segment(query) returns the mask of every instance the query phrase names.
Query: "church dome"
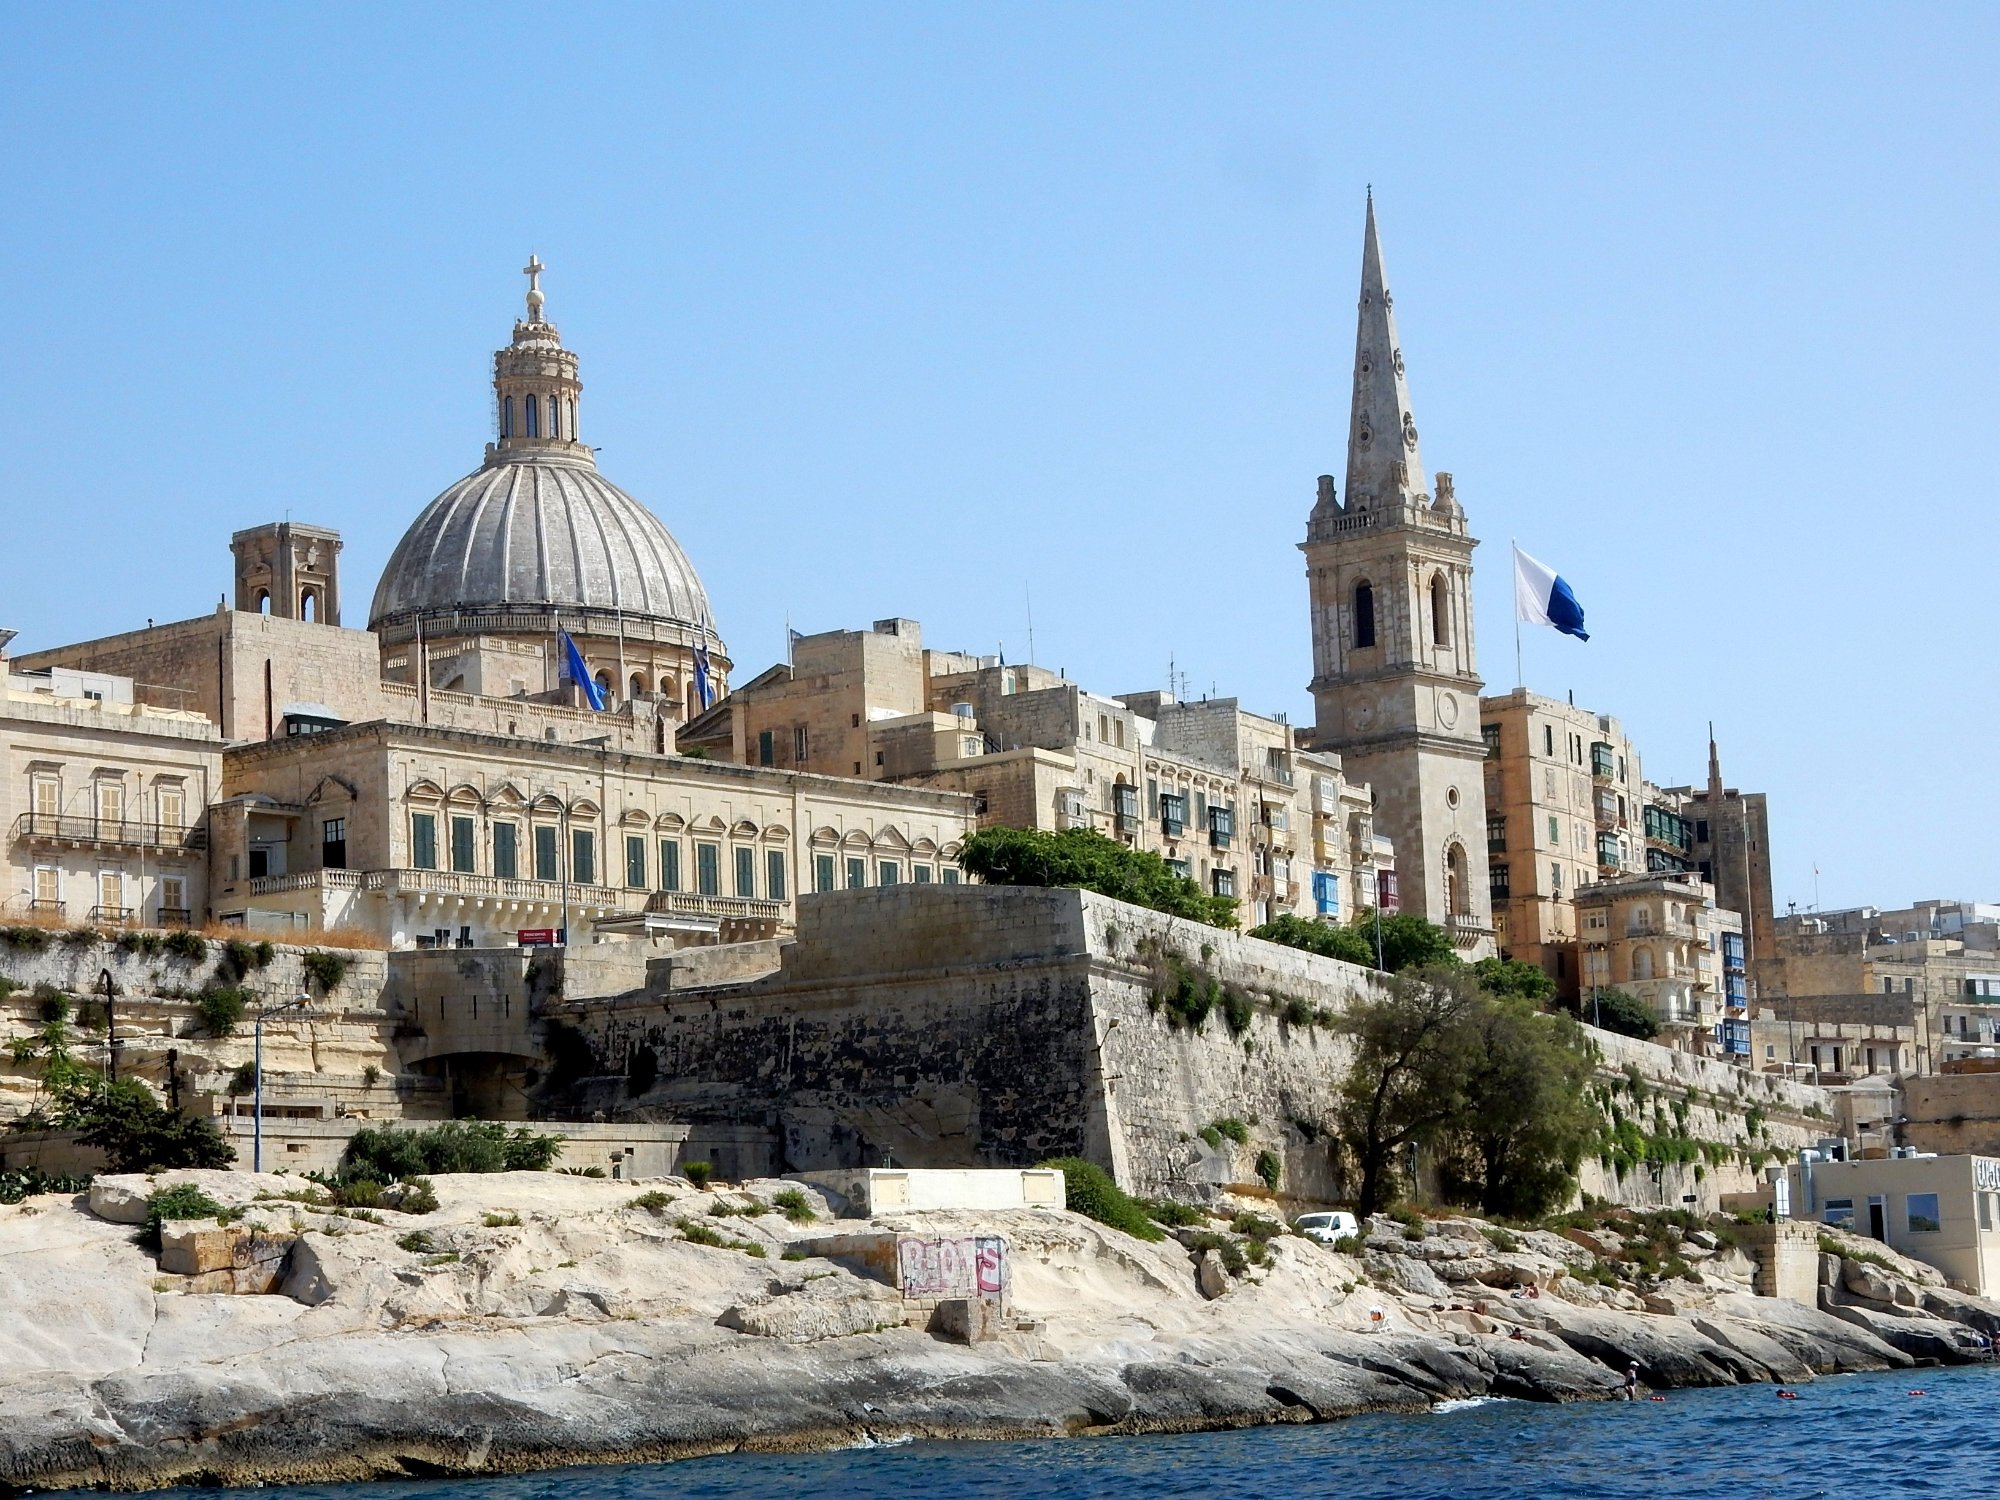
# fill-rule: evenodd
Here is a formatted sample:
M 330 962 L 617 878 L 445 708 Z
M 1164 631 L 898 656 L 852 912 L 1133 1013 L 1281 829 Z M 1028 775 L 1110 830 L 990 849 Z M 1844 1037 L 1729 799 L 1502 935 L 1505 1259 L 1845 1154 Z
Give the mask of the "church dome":
M 543 316 L 539 260 L 529 263 L 528 317 L 515 325 L 513 342 L 494 356 L 497 435 L 481 468 L 448 487 L 424 509 L 393 551 L 374 596 L 369 625 L 386 643 L 410 640 L 421 623 L 426 638 L 551 633 L 558 624 L 572 635 L 708 649 L 723 656 L 705 590 L 688 557 L 658 517 L 597 471 L 593 450 L 579 439 L 577 358 Z
M 369 628 L 379 631 L 425 617 L 427 630 L 451 617 L 561 613 L 572 633 L 619 618 L 631 634 L 656 624 L 659 638 L 701 638 L 711 616 L 705 589 L 685 553 L 661 521 L 633 497 L 603 477 L 587 456 L 497 452 L 491 462 L 447 488 L 423 511 L 394 550 L 374 597 Z

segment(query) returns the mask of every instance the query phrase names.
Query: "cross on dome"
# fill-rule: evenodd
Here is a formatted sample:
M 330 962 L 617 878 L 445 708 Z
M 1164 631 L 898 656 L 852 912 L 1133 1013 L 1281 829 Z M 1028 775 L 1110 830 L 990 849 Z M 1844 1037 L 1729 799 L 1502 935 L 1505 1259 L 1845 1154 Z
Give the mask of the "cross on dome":
M 528 276 L 530 283 L 526 299 L 530 322 L 542 322 L 542 310 L 545 299 L 539 285 L 539 276 L 546 268 L 535 254 L 531 253 L 530 261 L 523 269 L 523 274 Z

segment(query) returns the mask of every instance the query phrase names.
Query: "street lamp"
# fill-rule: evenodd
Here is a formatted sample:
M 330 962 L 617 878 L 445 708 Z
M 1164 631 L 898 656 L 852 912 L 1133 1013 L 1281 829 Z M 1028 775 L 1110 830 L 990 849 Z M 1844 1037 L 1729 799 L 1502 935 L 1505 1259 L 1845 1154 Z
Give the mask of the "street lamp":
M 260 1007 L 256 1013 L 254 1023 L 253 1138 L 253 1172 L 261 1172 L 262 1077 L 261 1054 L 263 1024 L 267 1015 L 290 1010 L 303 1010 L 310 1005 L 310 997 L 302 992 L 293 999 Z
M 120 1043 L 116 1032 L 115 1009 L 115 985 L 110 971 L 106 968 L 101 970 L 98 983 L 104 997 L 106 1009 L 108 1066 L 109 1081 L 115 1085 L 117 1079 L 117 1068 Z

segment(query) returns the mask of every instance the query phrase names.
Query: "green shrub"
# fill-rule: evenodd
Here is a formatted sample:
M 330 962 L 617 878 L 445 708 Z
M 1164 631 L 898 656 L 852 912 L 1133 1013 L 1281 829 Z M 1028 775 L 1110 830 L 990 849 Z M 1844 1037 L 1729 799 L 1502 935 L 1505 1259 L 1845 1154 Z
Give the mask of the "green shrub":
M 342 1156 L 337 1175 L 343 1182 L 363 1176 L 384 1184 L 420 1175 L 547 1170 L 563 1147 L 561 1137 L 536 1135 L 523 1127 L 511 1130 L 500 1122 L 460 1120 L 425 1128 L 364 1127 L 351 1138 Z
M 1480 1231 L 1496 1249 L 1504 1253 L 1514 1253 L 1521 1247 L 1518 1237 L 1502 1227 L 1490 1225 L 1481 1225 Z
M 429 1232 L 421 1230 L 413 1230 L 399 1237 L 397 1241 L 399 1248 L 411 1253 L 426 1255 L 437 1253 L 436 1243 Z
M 1212 1149 L 1221 1149 L 1222 1139 L 1221 1133 L 1213 1124 L 1203 1126 L 1198 1132 L 1200 1139 Z
M 1364 1251 L 1365 1243 L 1360 1235 L 1347 1235 L 1337 1238 L 1331 1247 L 1337 1253 L 1352 1256 L 1358 1256 Z
M 1230 1226 L 1232 1233 L 1260 1240 L 1266 1240 L 1284 1234 L 1285 1230 L 1281 1224 L 1250 1211 L 1243 1211 L 1235 1214 Z
M 1170 1199 L 1135 1199 L 1150 1219 L 1170 1228 L 1190 1227 L 1206 1222 L 1208 1216 L 1198 1208 Z
M 84 998 L 77 1004 L 76 1019 L 79 1028 L 93 1035 L 104 1035 L 109 1029 L 110 1013 L 105 1001 L 97 998 Z
M 808 1258 L 804 1251 L 796 1249 L 788 1249 L 783 1251 L 780 1258 L 785 1261 L 802 1261 Z
M 517 1213 L 511 1212 L 504 1213 L 488 1212 L 483 1216 L 482 1223 L 485 1228 L 519 1227 L 522 1221 Z
M 330 992 L 340 984 L 350 965 L 349 957 L 340 953 L 314 949 L 303 954 L 301 962 L 305 975 L 324 994 Z
M 1236 926 L 1236 900 L 1211 895 L 1190 878 L 1178 874 L 1158 855 L 1131 847 L 1085 827 L 1050 832 L 994 827 L 979 830 L 964 841 L 958 862 L 988 884 L 1083 888 L 1120 900 L 1219 927 Z
M 175 1115 L 163 1107 L 144 1085 L 129 1078 L 100 1086 L 72 1103 L 71 1121 L 82 1128 L 78 1140 L 104 1150 L 110 1170 L 118 1173 L 177 1168 L 225 1169 L 236 1161 L 236 1152 L 209 1120 Z
M 1247 1145 L 1250 1140 L 1250 1129 L 1243 1121 L 1232 1118 L 1224 1118 L 1212 1121 L 1212 1128 L 1238 1145 Z
M 364 1066 L 362 1073 L 363 1087 L 373 1088 L 380 1080 L 382 1075 L 379 1067 L 373 1063 Z
M 1255 1160 L 1254 1169 L 1257 1175 L 1271 1191 L 1276 1192 L 1280 1181 L 1282 1170 L 1282 1160 L 1274 1150 L 1266 1149 L 1259 1152 Z
M 816 1215 L 806 1194 L 798 1187 L 789 1187 L 776 1193 L 772 1200 L 772 1206 L 784 1214 L 788 1221 L 796 1223 L 809 1223 L 815 1221 Z
M 114 942 L 116 951 L 129 956 L 142 954 L 148 956 L 158 955 L 164 946 L 164 939 L 159 932 L 128 929 L 118 934 Z
M 1312 1025 L 1315 1015 L 1314 1008 L 1306 1001 L 1298 997 L 1288 997 L 1283 1004 L 1282 1016 L 1286 1025 L 1291 1028 L 1303 1028 Z
M 433 1185 L 427 1177 L 415 1176 L 404 1180 L 401 1184 L 397 1207 L 403 1213 L 415 1215 L 436 1212 L 440 1205 Z
M 230 1097 L 240 1097 L 251 1094 L 256 1090 L 258 1079 L 258 1069 L 255 1060 L 247 1060 L 238 1066 L 231 1074 L 226 1086 L 226 1094 Z
M 204 1030 L 212 1037 L 226 1038 L 232 1035 L 244 1017 L 249 997 L 244 989 L 227 985 L 209 985 L 198 994 L 195 1001 L 197 1015 Z
M 1066 1205 L 1068 1209 L 1144 1240 L 1158 1241 L 1164 1238 L 1163 1232 L 1154 1224 L 1140 1204 L 1119 1188 L 1102 1168 L 1082 1158 L 1064 1157 L 1039 1163 L 1042 1168 L 1061 1170 L 1065 1175 Z
M 52 1176 L 32 1168 L 0 1171 L 0 1205 L 17 1204 L 27 1197 L 51 1193 L 76 1193 L 86 1191 L 92 1179 L 88 1176 Z
M 375 1179 L 367 1177 L 357 1177 L 341 1183 L 335 1190 L 334 1199 L 338 1206 L 368 1209 L 378 1206 L 384 1201 L 384 1185 Z
M 23 987 L 20 983 L 4 975 L 0 975 L 0 1000 L 5 1000 Z
M 200 934 L 184 929 L 178 929 L 166 935 L 162 945 L 167 953 L 190 963 L 198 963 L 207 956 L 207 941 Z
M 696 1189 L 705 1189 L 713 1175 L 713 1164 L 706 1161 L 691 1161 L 683 1164 L 682 1174 Z
M 45 1023 L 61 1024 L 69 1020 L 72 1008 L 70 998 L 46 984 L 38 984 L 34 992 L 41 1020 Z
M 426 1257 L 422 1263 L 427 1267 L 435 1267 L 460 1262 L 460 1255 L 454 1251 L 446 1251 Z
M 138 1243 L 155 1250 L 161 1247 L 161 1226 L 163 1222 L 207 1219 L 212 1218 L 225 1225 L 241 1217 L 241 1211 L 229 1209 L 212 1199 L 198 1185 L 187 1183 L 156 1190 L 149 1196 L 145 1223 L 136 1238 Z
M 62 935 L 62 941 L 65 946 L 81 948 L 95 945 L 103 941 L 105 934 L 95 928 L 84 926 L 65 931 Z
M 651 1190 L 633 1199 L 627 1206 L 633 1209 L 641 1209 L 658 1214 L 672 1207 L 675 1200 L 671 1195 L 659 1190 Z
M 722 1247 L 727 1243 L 724 1236 L 710 1226 L 695 1219 L 685 1219 L 677 1222 L 677 1228 L 681 1239 L 698 1244 L 713 1247 Z
M 25 953 L 39 953 L 46 950 L 50 942 L 50 934 L 45 928 L 29 925 L 18 925 L 0 929 L 0 939 L 16 950 Z
M 1254 1015 L 1254 1008 L 1249 994 L 1241 987 L 1233 983 L 1225 983 L 1222 987 L 1222 1003 L 1224 1019 L 1232 1035 L 1242 1035 L 1249 1027 Z

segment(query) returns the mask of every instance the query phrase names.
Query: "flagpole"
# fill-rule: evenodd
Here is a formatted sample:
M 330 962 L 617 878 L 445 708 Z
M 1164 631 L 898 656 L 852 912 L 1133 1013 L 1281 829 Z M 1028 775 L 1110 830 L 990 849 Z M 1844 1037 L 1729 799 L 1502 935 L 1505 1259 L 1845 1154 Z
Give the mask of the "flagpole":
M 1517 596 L 1514 612 L 1514 628 L 1517 664 L 1517 688 L 1525 690 L 1525 680 L 1522 662 L 1522 646 L 1520 608 Z M 1518 541 L 1510 537 L 1510 545 L 1515 555 L 1515 586 L 1518 594 L 1519 582 Z

